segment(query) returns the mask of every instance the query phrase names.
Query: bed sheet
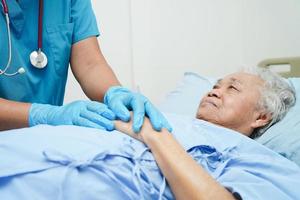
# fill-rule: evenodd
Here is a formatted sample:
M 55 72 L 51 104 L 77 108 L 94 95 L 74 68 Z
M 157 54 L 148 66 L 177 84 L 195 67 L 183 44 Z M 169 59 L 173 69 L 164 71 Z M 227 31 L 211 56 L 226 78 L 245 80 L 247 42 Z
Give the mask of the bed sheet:
M 41 125 L 36 127 L 0 132 L 0 193 L 1 199 L 36 199 L 40 200 L 47 199 L 123 199 L 173 199 L 172 193 L 164 177 L 160 171 L 151 152 L 145 145 L 117 131 L 109 132 L 101 130 L 72 126 L 57 126 L 57 127 Z M 300 192 L 297 188 L 300 184 L 300 168 L 292 162 L 252 140 L 232 130 L 217 126 L 204 121 L 184 116 L 168 114 L 167 117 L 174 129 L 172 133 L 190 155 L 222 185 L 238 193 L 245 199 L 264 199 L 272 197 L 272 199 L 296 199 L 300 197 Z

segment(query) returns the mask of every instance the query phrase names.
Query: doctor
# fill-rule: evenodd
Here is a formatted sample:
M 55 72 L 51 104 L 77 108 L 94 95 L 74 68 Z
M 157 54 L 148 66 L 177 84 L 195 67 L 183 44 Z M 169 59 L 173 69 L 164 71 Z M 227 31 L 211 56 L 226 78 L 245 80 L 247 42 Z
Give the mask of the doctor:
M 153 128 L 159 130 L 164 127 L 171 130 L 170 126 L 161 113 L 150 103 L 148 99 L 140 94 L 132 92 L 121 86 L 118 80 L 102 54 L 96 38 L 99 34 L 95 17 L 92 9 L 90 0 L 1 0 L 0 31 L 0 130 L 26 127 L 40 124 L 59 125 L 74 125 L 113 130 L 114 126 L 112 120 L 118 118 L 127 122 L 130 118 L 129 110 L 133 110 L 134 114 L 133 118 L 134 122 L 133 127 L 135 133 L 140 131 L 145 113 L 150 118 Z M 69 62 L 73 73 L 85 93 L 92 101 L 78 101 L 62 106 L 64 96 Z

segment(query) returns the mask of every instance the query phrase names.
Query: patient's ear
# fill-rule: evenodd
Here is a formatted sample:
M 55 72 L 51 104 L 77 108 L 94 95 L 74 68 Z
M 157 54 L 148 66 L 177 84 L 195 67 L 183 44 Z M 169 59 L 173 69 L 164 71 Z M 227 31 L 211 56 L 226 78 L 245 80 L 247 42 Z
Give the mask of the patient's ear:
M 260 113 L 256 119 L 251 125 L 252 128 L 254 129 L 265 126 L 266 125 L 270 122 L 271 118 L 271 114 L 269 113 Z

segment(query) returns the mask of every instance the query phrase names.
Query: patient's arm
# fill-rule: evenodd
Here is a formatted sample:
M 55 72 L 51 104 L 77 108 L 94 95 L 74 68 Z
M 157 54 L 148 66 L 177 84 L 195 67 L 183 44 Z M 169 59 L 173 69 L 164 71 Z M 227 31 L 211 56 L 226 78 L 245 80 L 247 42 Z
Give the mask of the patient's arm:
M 151 150 L 162 172 L 166 178 L 174 194 L 176 199 L 220 199 L 225 200 L 234 198 L 228 191 L 211 177 L 200 165 L 196 163 L 190 155 L 186 153 L 186 152 L 170 133 L 165 128 L 160 132 L 154 131 L 148 119 L 146 118 L 140 133 L 136 134 L 133 132 L 131 122 L 127 123 L 116 121 L 115 125 L 117 129 L 145 143 Z

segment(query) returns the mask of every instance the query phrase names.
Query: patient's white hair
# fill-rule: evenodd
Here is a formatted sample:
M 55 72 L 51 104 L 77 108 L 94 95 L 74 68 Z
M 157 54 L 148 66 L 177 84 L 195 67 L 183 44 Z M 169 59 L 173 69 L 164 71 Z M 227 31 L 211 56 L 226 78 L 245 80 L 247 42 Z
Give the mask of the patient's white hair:
M 271 119 L 268 124 L 262 127 L 255 129 L 250 137 L 255 138 L 260 136 L 271 126 L 282 119 L 286 114 L 291 107 L 295 104 L 296 99 L 294 90 L 287 81 L 287 80 L 283 78 L 277 74 L 268 69 L 255 67 L 250 68 L 246 68 L 241 71 L 245 71 L 244 72 L 259 76 L 265 83 L 261 91 L 261 97 L 257 105 L 257 109 L 263 109 L 267 114 L 271 115 Z

